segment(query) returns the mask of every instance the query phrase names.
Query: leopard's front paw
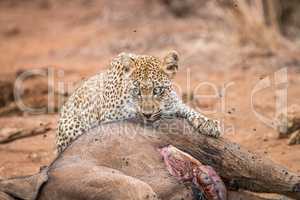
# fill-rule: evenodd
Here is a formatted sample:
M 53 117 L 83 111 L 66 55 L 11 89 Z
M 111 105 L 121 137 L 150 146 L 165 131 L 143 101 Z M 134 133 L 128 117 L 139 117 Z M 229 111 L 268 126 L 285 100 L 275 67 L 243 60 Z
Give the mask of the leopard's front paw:
M 194 127 L 199 133 L 207 135 L 213 137 L 217 138 L 221 135 L 222 129 L 220 125 L 220 122 L 216 120 L 208 119 L 199 118 L 195 118 L 193 121 L 193 125 Z

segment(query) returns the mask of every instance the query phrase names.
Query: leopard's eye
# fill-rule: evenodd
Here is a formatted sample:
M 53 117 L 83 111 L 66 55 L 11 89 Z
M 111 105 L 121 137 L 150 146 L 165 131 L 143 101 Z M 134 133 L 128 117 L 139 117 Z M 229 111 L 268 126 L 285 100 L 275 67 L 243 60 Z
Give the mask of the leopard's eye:
M 132 94 L 135 96 L 139 96 L 141 93 L 139 88 L 137 87 L 136 87 L 132 89 Z
M 164 92 L 165 88 L 163 87 L 155 87 L 153 90 L 153 94 L 157 96 L 162 94 Z

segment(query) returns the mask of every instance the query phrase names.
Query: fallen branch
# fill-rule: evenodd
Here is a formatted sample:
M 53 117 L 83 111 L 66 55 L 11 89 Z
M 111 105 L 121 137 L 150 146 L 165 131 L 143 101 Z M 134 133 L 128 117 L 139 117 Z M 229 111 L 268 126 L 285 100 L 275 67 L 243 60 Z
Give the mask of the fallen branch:
M 3 116 L 9 115 L 13 113 L 21 113 L 21 112 L 18 106 L 15 102 L 12 102 L 7 105 L 8 106 L 2 107 L 0 109 L 0 117 Z
M 32 128 L 32 129 L 11 128 L 4 128 L 0 129 L 0 144 L 3 144 L 8 143 L 14 141 L 18 139 L 35 136 L 38 135 L 43 134 L 47 132 L 53 128 L 50 127 L 50 123 L 46 123 L 48 124 L 42 124 L 41 126 Z
M 26 109 L 29 108 L 39 110 L 44 110 L 44 112 L 58 112 L 60 105 L 61 107 L 62 101 L 62 95 L 60 98 L 57 94 L 53 100 L 54 101 L 50 101 L 49 102 L 48 95 L 38 95 L 40 96 L 35 96 L 23 98 L 21 103 L 25 105 L 26 107 L 24 111 L 21 107 L 14 101 L 10 103 L 6 106 L 0 108 L 0 117 L 14 114 L 20 114 L 18 115 L 28 112 L 29 114 L 33 114 L 35 113 L 31 113 Z

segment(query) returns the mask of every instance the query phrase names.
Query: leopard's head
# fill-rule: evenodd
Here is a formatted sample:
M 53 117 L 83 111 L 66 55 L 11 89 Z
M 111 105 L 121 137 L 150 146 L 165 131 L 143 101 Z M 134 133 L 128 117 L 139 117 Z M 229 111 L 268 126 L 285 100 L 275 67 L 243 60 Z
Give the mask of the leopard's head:
M 171 109 L 174 98 L 174 91 L 172 85 L 172 80 L 178 69 L 178 55 L 176 51 L 171 51 L 162 58 L 145 55 L 136 55 L 124 53 L 120 55 L 122 59 L 122 70 L 126 80 L 126 87 L 123 93 L 128 101 L 127 101 L 138 116 L 147 121 L 156 121 L 164 113 Z

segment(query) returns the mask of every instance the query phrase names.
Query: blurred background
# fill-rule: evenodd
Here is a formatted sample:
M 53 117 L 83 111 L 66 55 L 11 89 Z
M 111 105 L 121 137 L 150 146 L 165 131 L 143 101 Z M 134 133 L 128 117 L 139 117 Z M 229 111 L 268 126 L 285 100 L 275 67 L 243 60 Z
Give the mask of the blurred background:
M 227 0 L 130 0 L 126 1 L 116 0 L 0 0 L 0 178 L 30 174 L 38 171 L 40 166 L 49 164 L 54 157 L 54 142 L 58 116 L 58 110 L 67 97 L 81 80 L 106 69 L 111 59 L 122 51 L 162 57 L 168 50 L 174 49 L 180 53 L 180 69 L 174 81 L 185 102 L 211 117 L 222 121 L 225 129 L 225 137 L 249 149 L 264 155 L 296 172 L 300 173 L 300 140 L 299 132 L 300 116 L 299 102 L 300 66 L 300 0 L 241 0 L 237 1 Z M 278 109 L 278 100 L 280 96 L 281 105 L 286 105 L 290 114 L 286 123 L 289 128 L 282 131 L 278 127 L 281 115 Z M 20 79 L 25 74 L 25 78 L 21 79 L 21 84 L 16 84 Z M 260 89 L 253 92 L 258 84 Z M 19 95 L 15 100 L 14 91 Z

